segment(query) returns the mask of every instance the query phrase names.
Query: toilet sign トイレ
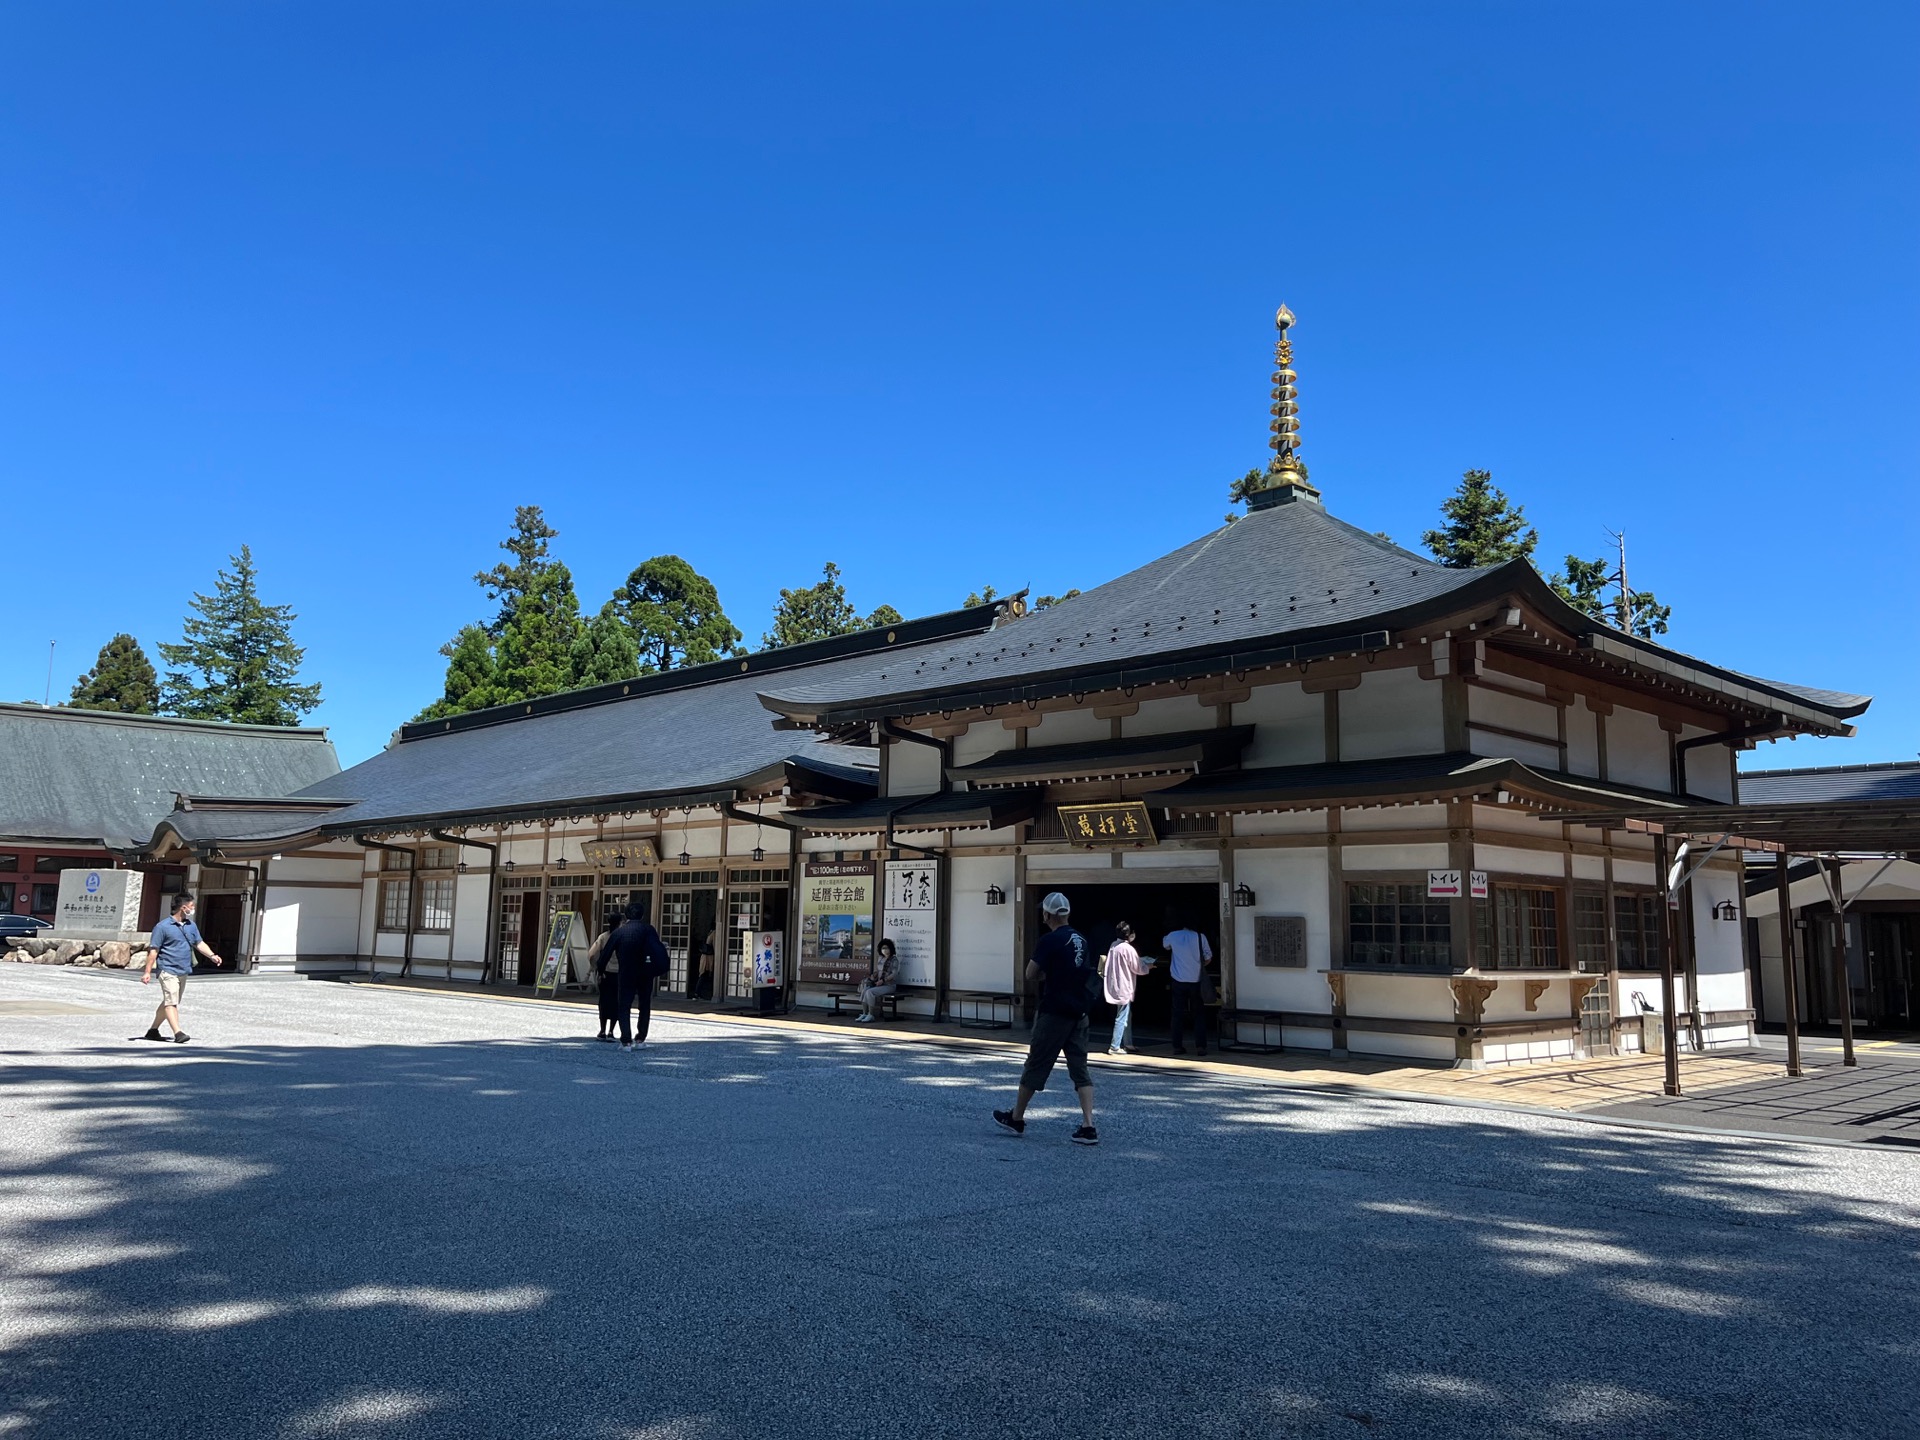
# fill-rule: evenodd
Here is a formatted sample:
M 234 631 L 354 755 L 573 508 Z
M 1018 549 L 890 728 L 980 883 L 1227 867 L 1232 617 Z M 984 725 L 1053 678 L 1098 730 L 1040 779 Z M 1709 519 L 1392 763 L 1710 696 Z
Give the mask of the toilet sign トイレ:
M 1487 871 L 1473 870 L 1464 874 L 1465 885 L 1463 889 L 1463 872 L 1451 868 L 1428 871 L 1427 897 L 1452 899 L 1466 896 L 1476 899 L 1487 899 L 1489 892 Z

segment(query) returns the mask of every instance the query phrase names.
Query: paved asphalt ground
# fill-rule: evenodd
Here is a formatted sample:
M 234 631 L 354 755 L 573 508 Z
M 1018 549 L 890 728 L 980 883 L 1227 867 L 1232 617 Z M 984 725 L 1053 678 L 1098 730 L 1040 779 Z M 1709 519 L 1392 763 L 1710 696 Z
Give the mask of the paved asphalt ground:
M 990 1126 L 1017 1073 L 1009 1053 L 671 1019 L 632 1056 L 581 1036 L 581 1011 L 289 980 L 196 980 L 188 991 L 191 1046 L 137 1043 L 156 997 L 125 975 L 0 966 L 0 1437 L 810 1436 L 1915 1436 L 1920 1425 L 1920 1154 L 1667 1132 L 1119 1068 L 1099 1073 L 1102 1146 L 1073 1148 L 1063 1076 L 1016 1140 Z

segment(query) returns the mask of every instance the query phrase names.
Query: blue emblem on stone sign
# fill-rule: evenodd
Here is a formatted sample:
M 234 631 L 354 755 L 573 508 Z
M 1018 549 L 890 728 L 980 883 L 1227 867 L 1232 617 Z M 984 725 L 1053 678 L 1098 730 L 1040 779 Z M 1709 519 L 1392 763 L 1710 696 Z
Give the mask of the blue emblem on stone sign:
M 100 887 L 100 875 L 96 872 L 90 872 L 87 876 L 85 882 L 85 889 L 90 894 L 97 892 Z

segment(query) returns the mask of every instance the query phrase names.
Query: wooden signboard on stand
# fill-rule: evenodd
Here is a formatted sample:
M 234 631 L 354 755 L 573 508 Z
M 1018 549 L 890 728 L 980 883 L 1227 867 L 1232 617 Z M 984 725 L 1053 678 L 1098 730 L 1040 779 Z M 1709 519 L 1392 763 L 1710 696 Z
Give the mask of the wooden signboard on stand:
M 578 913 L 570 910 L 555 912 L 551 922 L 535 988 L 535 994 L 557 994 L 561 987 L 570 983 L 585 983 L 585 928 Z

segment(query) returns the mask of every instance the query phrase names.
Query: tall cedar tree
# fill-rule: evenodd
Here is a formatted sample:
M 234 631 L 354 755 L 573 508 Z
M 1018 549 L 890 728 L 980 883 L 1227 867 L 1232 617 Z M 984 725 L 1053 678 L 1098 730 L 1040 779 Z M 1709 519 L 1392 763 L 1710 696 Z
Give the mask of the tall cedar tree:
M 496 703 L 494 644 L 484 625 L 472 623 L 463 627 L 454 638 L 441 647 L 440 653 L 448 658 L 443 697 L 415 716 L 416 720 L 440 719 L 488 707 Z
M 571 651 L 572 686 L 585 687 L 634 678 L 643 673 L 634 636 L 622 616 L 615 602 L 610 600 L 593 618 L 580 627 Z
M 762 636 L 765 648 L 783 648 L 902 621 L 898 610 L 884 604 L 863 619 L 848 601 L 837 564 L 826 562 L 822 580 L 811 587 L 781 590 L 772 628 Z
M 145 715 L 155 714 L 159 698 L 158 678 L 154 666 L 133 636 L 123 633 L 113 637 L 100 651 L 93 667 L 76 682 L 68 704 L 77 708 Z
M 546 523 L 541 506 L 516 506 L 513 532 L 499 546 L 512 557 L 512 563 L 501 561 L 490 570 L 477 573 L 473 579 L 486 590 L 488 598 L 499 602 L 499 612 L 487 628 L 489 634 L 497 638 L 502 634 L 519 598 L 527 594 L 548 565 L 549 542 L 559 534 Z
M 574 688 L 573 651 L 583 629 L 571 573 L 562 562 L 542 567 L 527 591 L 516 599 L 496 645 L 495 703 L 515 703 Z
M 653 556 L 631 572 L 610 602 L 625 620 L 638 650 L 640 673 L 655 673 L 742 655 L 742 634 L 724 613 L 715 586 L 678 555 Z
M 1661 605 L 1651 591 L 1633 591 L 1620 595 L 1618 577 L 1605 560 L 1584 561 L 1570 553 L 1566 558 L 1564 571 L 1550 577 L 1550 583 L 1557 593 L 1577 609 L 1594 619 L 1641 638 L 1651 638 L 1668 632 L 1671 607 Z M 1609 586 L 1615 587 L 1612 596 L 1606 594 Z
M 157 647 L 170 670 L 162 685 L 161 701 L 166 712 L 180 716 L 264 725 L 291 725 L 320 704 L 321 686 L 295 683 L 305 651 L 291 639 L 291 623 L 297 618 L 290 607 L 266 605 L 259 597 L 249 546 L 230 558 L 233 569 L 218 572 L 214 596 L 196 594 L 179 643 Z
M 1424 532 L 1423 543 L 1442 565 L 1451 568 L 1472 568 L 1500 564 L 1517 558 L 1530 559 L 1538 543 L 1537 532 L 1526 523 L 1523 507 L 1513 505 L 1505 493 L 1492 485 L 1490 471 L 1467 470 L 1458 488 L 1441 506 L 1446 523 L 1442 528 Z

